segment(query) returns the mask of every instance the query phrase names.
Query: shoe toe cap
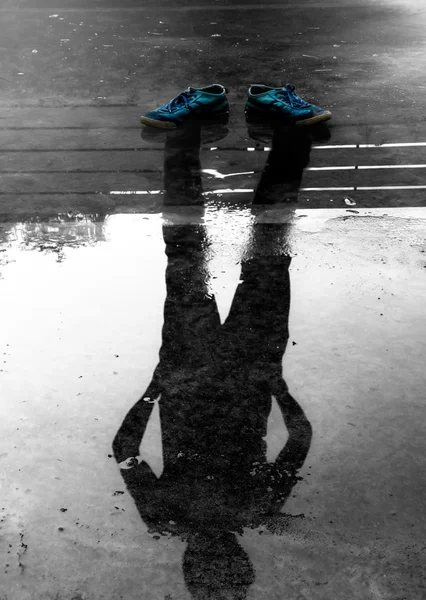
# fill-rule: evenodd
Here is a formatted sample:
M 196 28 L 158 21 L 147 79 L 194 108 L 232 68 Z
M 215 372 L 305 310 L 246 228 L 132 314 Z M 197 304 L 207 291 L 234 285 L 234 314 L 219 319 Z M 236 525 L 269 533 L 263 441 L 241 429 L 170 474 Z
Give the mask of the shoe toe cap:
M 163 113 L 157 110 L 155 110 L 147 113 L 146 112 L 144 116 L 150 119 L 161 121 L 169 121 L 170 119 Z

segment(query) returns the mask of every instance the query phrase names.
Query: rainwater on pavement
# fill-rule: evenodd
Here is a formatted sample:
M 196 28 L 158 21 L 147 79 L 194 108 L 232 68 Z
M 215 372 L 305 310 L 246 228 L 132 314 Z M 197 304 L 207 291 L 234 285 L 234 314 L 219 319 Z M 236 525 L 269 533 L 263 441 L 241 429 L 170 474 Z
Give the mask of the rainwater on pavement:
M 424 600 L 425 479 L 424 388 L 426 261 L 426 127 L 424 117 L 424 33 L 426 8 L 416 0 L 268 2 L 138 2 L 21 0 L 1 3 L 0 146 L 0 386 L 1 401 L 0 600 Z M 138 124 L 140 115 L 171 99 L 188 86 L 201 86 L 219 82 L 229 88 L 230 118 L 223 124 L 194 123 L 171 132 L 152 132 Z M 332 111 L 332 120 L 314 127 L 254 124 L 244 118 L 247 87 L 254 82 L 277 86 L 293 83 L 301 96 Z

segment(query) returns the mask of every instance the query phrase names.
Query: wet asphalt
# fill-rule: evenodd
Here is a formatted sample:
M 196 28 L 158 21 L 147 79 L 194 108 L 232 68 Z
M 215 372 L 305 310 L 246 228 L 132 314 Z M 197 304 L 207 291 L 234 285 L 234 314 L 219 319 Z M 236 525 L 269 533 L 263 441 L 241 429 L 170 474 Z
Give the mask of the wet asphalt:
M 426 597 L 423 562 L 425 528 L 424 353 L 426 272 L 425 207 L 426 132 L 423 95 L 425 6 L 418 1 L 231 2 L 125 2 L 121 7 L 105 1 L 18 1 L 1 3 L 0 142 L 0 349 L 1 413 L 0 598 L 6 600 L 235 600 L 422 600 Z M 167 134 L 140 126 L 139 117 L 187 88 L 220 82 L 229 89 L 230 116 L 223 124 L 193 123 Z M 246 121 L 243 107 L 250 82 L 279 86 L 290 82 L 302 97 L 332 111 L 332 119 L 323 125 L 303 128 Z

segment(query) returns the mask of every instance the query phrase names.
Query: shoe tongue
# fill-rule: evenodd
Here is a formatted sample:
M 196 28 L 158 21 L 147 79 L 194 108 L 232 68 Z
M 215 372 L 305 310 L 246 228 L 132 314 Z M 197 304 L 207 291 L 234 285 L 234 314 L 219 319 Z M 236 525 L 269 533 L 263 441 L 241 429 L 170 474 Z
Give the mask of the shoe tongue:
M 196 89 L 190 86 L 191 87 L 188 87 L 186 91 L 189 93 L 193 93 L 196 92 Z

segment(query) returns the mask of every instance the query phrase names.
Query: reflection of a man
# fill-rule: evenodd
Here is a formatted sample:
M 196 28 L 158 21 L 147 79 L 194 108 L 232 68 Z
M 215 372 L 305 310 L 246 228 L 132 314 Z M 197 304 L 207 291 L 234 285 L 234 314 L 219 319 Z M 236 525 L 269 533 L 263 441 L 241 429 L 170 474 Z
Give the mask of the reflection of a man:
M 297 472 L 303 464 L 310 446 L 312 431 L 304 412 L 289 392 L 282 376 L 282 361 L 288 340 L 288 322 L 290 302 L 289 268 L 291 260 L 286 242 L 289 225 L 285 223 L 259 223 L 253 226 L 250 250 L 242 264 L 240 281 L 227 320 L 221 325 L 215 299 L 208 292 L 208 276 L 206 261 L 209 243 L 204 226 L 180 220 L 180 224 L 164 224 L 163 232 L 168 260 L 166 274 L 167 293 L 159 363 L 147 391 L 128 413 L 114 440 L 113 447 L 116 460 L 121 464 L 121 473 L 143 519 L 152 530 L 174 532 L 184 536 L 188 543 L 183 562 L 185 581 L 194 598 L 244 598 L 254 578 L 253 566 L 234 534 L 280 511 L 297 480 Z M 310 141 L 304 130 L 275 130 L 271 152 L 254 198 L 254 204 L 265 204 L 297 194 L 304 168 L 309 161 Z M 199 154 L 201 129 L 194 128 L 167 136 L 165 152 L 165 205 L 202 204 Z M 139 448 L 153 406 L 152 401 L 159 397 L 164 466 L 162 476 L 157 478 L 146 462 L 138 458 Z M 272 396 L 276 398 L 289 434 L 288 441 L 273 464 L 267 463 L 265 438 Z

